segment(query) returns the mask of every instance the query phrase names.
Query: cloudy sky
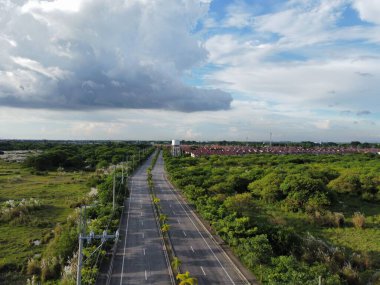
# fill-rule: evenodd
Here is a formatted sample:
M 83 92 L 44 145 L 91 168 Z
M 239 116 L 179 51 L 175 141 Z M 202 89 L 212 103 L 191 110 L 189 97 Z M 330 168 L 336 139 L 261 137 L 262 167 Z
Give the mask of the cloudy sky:
M 0 0 L 0 138 L 59 139 L 136 139 L 247 140 L 254 141 L 267 140 L 271 130 L 274 140 L 350 141 L 355 140 L 374 142 L 380 140 L 380 0 L 95 0 Z

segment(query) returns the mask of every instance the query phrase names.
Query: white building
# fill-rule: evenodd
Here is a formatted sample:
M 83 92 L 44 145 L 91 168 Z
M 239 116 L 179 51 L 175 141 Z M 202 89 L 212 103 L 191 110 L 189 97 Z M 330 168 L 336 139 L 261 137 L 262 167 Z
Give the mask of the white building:
M 172 140 L 172 148 L 171 150 L 172 156 L 180 156 L 181 154 L 180 141 L 178 140 Z

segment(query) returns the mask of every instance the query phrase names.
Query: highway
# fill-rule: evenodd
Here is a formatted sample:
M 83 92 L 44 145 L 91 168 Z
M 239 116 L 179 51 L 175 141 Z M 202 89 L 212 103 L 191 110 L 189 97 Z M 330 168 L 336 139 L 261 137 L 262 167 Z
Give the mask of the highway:
M 170 226 L 169 232 L 176 255 L 182 262 L 181 271 L 189 271 L 192 276 L 198 278 L 198 283 L 202 285 L 215 284 L 250 284 L 235 266 L 218 244 L 214 241 L 209 233 L 190 208 L 166 179 L 162 155 L 161 153 L 152 172 L 156 195 L 161 201 L 162 210 L 168 217 L 168 222 Z
M 127 284 L 160 284 L 165 285 L 172 284 L 173 279 L 169 273 L 169 262 L 166 253 L 163 249 L 163 242 L 154 217 L 153 207 L 151 198 L 149 194 L 146 170 L 150 165 L 152 157 L 149 158 L 135 173 L 129 180 L 130 198 L 125 200 L 124 207 L 125 210 L 121 218 L 120 235 L 118 242 L 114 259 L 110 284 L 116 285 Z

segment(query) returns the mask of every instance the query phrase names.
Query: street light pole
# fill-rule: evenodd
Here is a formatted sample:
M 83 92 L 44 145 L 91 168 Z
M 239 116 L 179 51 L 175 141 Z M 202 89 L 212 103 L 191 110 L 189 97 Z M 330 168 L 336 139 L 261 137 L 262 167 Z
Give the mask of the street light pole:
M 116 182 L 116 179 L 115 174 L 116 176 L 116 166 L 114 166 L 113 182 L 113 212 L 115 209 L 115 190 L 116 184 L 115 186 Z

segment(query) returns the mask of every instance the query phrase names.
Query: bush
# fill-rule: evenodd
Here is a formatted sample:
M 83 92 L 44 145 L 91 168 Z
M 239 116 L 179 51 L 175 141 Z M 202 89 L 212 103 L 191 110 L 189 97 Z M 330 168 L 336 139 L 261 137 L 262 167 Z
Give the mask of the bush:
M 376 285 L 380 285 L 380 271 L 379 271 L 374 274 L 373 275 L 371 278 L 371 284 Z
M 285 201 L 285 205 L 288 210 L 295 212 L 301 210 L 306 210 L 307 212 L 311 212 L 322 209 L 330 204 L 330 200 L 328 196 L 328 192 L 325 185 L 321 179 L 315 179 L 310 177 L 310 176 L 298 174 L 293 174 L 287 176 L 283 182 L 280 187 L 286 197 Z
M 42 281 L 52 280 L 57 279 L 60 277 L 61 265 L 59 258 L 55 257 L 51 257 L 53 258 L 46 258 L 42 259 L 41 264 L 41 277 Z
M 255 195 L 267 202 L 273 202 L 277 201 L 282 200 L 284 196 L 280 189 L 280 186 L 284 179 L 284 175 L 280 173 L 273 172 L 260 179 L 253 182 L 248 185 L 248 189 Z
M 265 264 L 269 263 L 271 258 L 273 254 L 272 248 L 270 244 L 266 235 L 262 234 L 263 235 L 258 235 L 253 237 L 247 238 L 240 238 L 237 247 L 237 253 L 242 259 L 248 267 L 253 268 L 257 264 Z
M 341 284 L 339 276 L 330 273 L 324 265 L 314 265 L 310 266 L 306 264 L 299 262 L 292 256 L 280 256 L 272 259 L 272 266 L 267 274 L 268 284 L 272 285 L 285 284 L 290 284 L 294 285 L 298 284 L 307 285 L 313 285 L 318 283 L 318 277 L 322 275 L 324 284 L 329 285 Z
M 356 173 L 352 173 L 348 172 L 343 174 L 337 178 L 331 181 L 328 185 L 329 188 L 334 191 L 339 193 L 343 193 L 356 194 L 361 192 L 361 184 L 359 175 Z
M 40 275 L 41 271 L 41 269 L 40 262 L 37 260 L 32 258 L 28 260 L 27 269 L 27 274 L 30 275 Z
M 343 213 L 340 213 L 334 212 L 334 219 L 335 225 L 336 227 L 340 227 L 344 226 L 345 222 L 345 218 Z
M 359 276 L 358 272 L 354 269 L 350 263 L 347 263 L 342 269 L 342 273 L 344 277 L 349 285 L 359 285 L 360 283 Z
M 365 224 L 365 218 L 364 214 L 363 214 L 359 212 L 355 212 L 352 218 L 352 222 L 355 227 L 355 228 L 362 229 L 364 228 Z
M 328 211 L 321 212 L 317 211 L 316 210 L 312 216 L 312 218 L 313 222 L 321 226 L 341 227 L 344 226 L 345 220 L 343 213 L 340 213 Z
M 15 222 L 12 224 L 26 224 L 30 222 L 31 218 L 29 214 L 32 211 L 39 209 L 43 207 L 40 202 L 41 201 L 31 198 L 29 199 L 22 199 L 21 201 L 9 200 L 0 205 L 0 221 L 8 222 L 13 220 Z

